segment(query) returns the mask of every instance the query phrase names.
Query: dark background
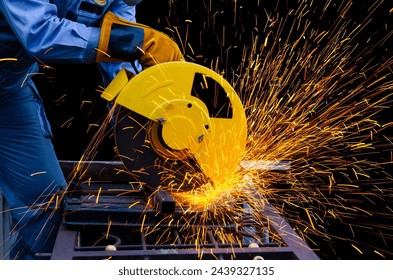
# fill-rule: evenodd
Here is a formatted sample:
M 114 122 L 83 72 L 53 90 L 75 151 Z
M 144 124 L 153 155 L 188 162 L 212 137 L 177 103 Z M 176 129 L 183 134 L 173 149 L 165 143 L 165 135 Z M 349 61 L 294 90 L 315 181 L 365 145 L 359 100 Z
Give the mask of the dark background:
M 200 0 L 144 0 L 138 7 L 137 18 L 139 22 L 149 25 L 172 36 L 179 44 L 188 61 L 193 61 L 209 67 L 213 65 L 224 72 L 229 81 L 233 80 L 232 74 L 241 61 L 243 48 L 251 44 L 253 36 L 259 34 L 262 38 L 266 36 L 264 27 L 267 19 L 266 14 L 288 14 L 288 11 L 297 7 L 297 1 L 269 1 L 247 0 L 240 1 L 218 0 L 214 1 Z M 62 65 L 56 64 L 41 68 L 43 74 L 36 77 L 37 84 L 45 101 L 47 112 L 54 134 L 53 141 L 59 160 L 79 160 L 106 113 L 106 102 L 100 97 L 101 81 L 99 73 L 95 65 Z M 381 259 L 372 251 L 376 248 L 385 250 L 385 257 L 392 258 L 392 246 L 393 230 L 383 229 L 384 224 L 392 224 L 391 213 L 381 213 L 380 217 L 372 217 L 372 222 L 381 226 L 386 238 L 382 238 L 374 230 L 355 228 L 356 242 L 349 242 L 347 238 L 354 238 L 348 228 L 348 221 L 341 223 L 327 221 L 325 229 L 334 237 L 330 240 L 313 235 L 316 244 L 310 243 L 322 259 Z M 391 56 L 391 40 L 381 45 L 377 42 L 392 29 L 392 16 L 389 11 L 393 6 L 387 2 L 377 7 L 371 22 L 357 39 L 359 43 L 369 46 L 374 44 L 373 50 L 361 60 L 359 64 L 382 61 Z M 319 17 L 324 7 L 325 1 L 317 6 L 314 2 L 313 12 L 306 16 L 318 28 L 328 30 L 338 16 L 337 12 L 340 1 L 334 1 L 324 13 L 323 18 Z M 347 16 L 351 21 L 349 28 L 353 28 L 363 21 L 370 12 L 369 7 L 373 6 L 374 1 L 355 0 Z M 112 160 L 115 156 L 113 138 L 108 136 L 98 150 L 95 160 Z M 386 110 L 378 116 L 378 120 L 384 123 L 391 121 L 391 110 Z M 349 244 L 369 244 L 361 255 Z M 370 218 L 361 215 L 357 218 L 369 222 Z M 391 137 L 391 130 L 385 132 L 386 137 Z M 362 207 L 376 207 L 372 204 L 367 205 L 362 204 Z M 389 152 L 385 158 L 389 162 Z M 358 221 L 349 221 L 355 225 Z M 384 187 L 391 189 L 390 185 Z

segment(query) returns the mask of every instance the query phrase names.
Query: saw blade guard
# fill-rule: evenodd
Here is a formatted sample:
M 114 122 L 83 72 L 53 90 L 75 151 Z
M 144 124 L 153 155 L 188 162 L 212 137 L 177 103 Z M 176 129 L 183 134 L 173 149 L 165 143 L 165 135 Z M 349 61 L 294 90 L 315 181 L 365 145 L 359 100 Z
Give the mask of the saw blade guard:
M 147 144 L 151 146 L 161 158 L 178 161 L 187 158 L 193 157 L 201 171 L 214 183 L 222 184 L 237 171 L 245 152 L 247 133 L 247 123 L 244 109 L 239 97 L 233 88 L 221 75 L 210 69 L 194 63 L 186 62 L 167 62 L 145 69 L 140 73 L 130 78 L 124 69 L 120 72 L 102 94 L 103 98 L 109 101 L 113 101 L 119 105 L 150 120 Z M 128 152 L 119 150 L 120 155 Z

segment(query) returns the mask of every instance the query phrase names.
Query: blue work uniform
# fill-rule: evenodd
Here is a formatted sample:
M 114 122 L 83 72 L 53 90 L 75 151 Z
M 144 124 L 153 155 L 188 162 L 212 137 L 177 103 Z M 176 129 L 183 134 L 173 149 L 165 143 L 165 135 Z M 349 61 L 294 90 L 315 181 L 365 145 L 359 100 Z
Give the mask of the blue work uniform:
M 60 220 L 59 201 L 56 201 L 56 194 L 66 187 L 66 181 L 59 165 L 51 140 L 51 128 L 44 111 L 41 98 L 31 78 L 39 72 L 39 62 L 50 63 L 94 63 L 100 35 L 100 23 L 103 16 L 107 11 L 111 11 L 121 17 L 135 22 L 135 7 L 120 0 L 0 0 L 0 187 L 8 203 L 11 212 L 12 226 L 11 238 L 15 239 L 10 253 L 10 258 L 29 259 L 37 258 L 37 253 L 51 253 Z M 107 85 L 121 68 L 133 69 L 130 63 L 121 62 L 117 63 L 98 63 L 104 80 Z

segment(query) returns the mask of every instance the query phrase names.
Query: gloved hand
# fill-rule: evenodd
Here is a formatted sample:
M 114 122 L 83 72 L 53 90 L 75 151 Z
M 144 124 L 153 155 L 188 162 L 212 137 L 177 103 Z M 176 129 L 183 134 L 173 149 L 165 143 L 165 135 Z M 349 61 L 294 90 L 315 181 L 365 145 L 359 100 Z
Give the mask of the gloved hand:
M 159 63 L 183 60 L 184 58 L 177 44 L 167 35 L 148 26 L 128 21 L 119 17 L 109 11 L 104 17 L 101 28 L 100 40 L 97 53 L 96 62 L 126 61 L 134 61 L 138 59 L 144 69 Z

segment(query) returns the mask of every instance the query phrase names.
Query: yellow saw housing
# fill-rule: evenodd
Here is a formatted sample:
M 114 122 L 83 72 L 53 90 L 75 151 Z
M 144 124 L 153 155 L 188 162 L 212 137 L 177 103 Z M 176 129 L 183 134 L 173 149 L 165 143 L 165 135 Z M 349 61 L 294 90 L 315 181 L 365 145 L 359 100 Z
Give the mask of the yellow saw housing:
M 227 178 L 235 173 L 244 155 L 246 145 L 247 131 L 246 116 L 240 99 L 233 88 L 223 77 L 212 70 L 200 65 L 188 62 L 166 62 L 146 69 L 129 79 L 125 70 L 120 71 L 116 77 L 101 95 L 105 99 L 116 103 L 147 118 L 153 122 L 153 128 L 150 137 L 150 144 L 161 157 L 180 160 L 185 157 L 193 156 L 205 175 L 211 179 L 213 183 L 224 183 Z M 202 75 L 203 79 L 213 79 L 225 92 L 230 104 L 231 116 L 223 118 L 212 116 L 207 106 L 201 99 L 192 95 L 195 75 Z M 207 83 L 201 87 L 208 87 Z

